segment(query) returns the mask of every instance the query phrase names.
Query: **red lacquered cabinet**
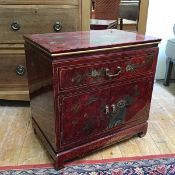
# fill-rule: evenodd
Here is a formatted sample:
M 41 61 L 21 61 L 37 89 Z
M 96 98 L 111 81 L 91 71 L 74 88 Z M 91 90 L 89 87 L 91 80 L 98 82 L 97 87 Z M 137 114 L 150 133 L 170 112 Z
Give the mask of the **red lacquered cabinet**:
M 81 157 L 86 154 L 131 137 L 135 135 L 144 136 L 147 130 L 147 122 L 149 115 L 150 105 L 158 52 L 158 45 L 161 39 L 158 39 L 133 33 L 111 29 L 96 31 L 42 34 L 25 35 L 25 48 L 29 90 L 30 94 L 32 118 L 34 130 L 38 137 L 42 140 L 48 151 L 55 161 L 55 168 L 62 168 L 65 162 L 77 157 Z

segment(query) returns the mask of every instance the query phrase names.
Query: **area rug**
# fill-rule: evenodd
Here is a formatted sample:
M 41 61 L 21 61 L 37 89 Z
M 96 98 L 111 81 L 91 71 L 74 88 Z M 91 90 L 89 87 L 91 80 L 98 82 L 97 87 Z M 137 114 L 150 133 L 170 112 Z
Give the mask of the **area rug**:
M 118 158 L 101 160 L 79 161 L 66 164 L 64 169 L 59 170 L 55 170 L 52 164 L 29 165 L 13 166 L 0 167 L 0 175 L 175 175 L 175 154 L 169 154 L 167 155 L 160 155 L 137 157 Z

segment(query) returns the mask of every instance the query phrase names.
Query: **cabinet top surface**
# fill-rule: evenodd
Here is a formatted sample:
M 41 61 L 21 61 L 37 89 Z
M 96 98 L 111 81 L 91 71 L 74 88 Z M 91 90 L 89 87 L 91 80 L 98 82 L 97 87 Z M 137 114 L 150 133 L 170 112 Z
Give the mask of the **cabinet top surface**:
M 24 36 L 25 40 L 30 42 L 35 45 L 39 46 L 39 48 L 43 49 L 51 54 L 55 54 L 71 52 L 83 51 L 88 50 L 99 49 L 115 47 L 121 47 L 131 45 L 136 45 L 149 43 L 160 42 L 160 39 L 155 38 L 148 36 L 140 35 L 135 33 L 129 32 L 114 29 L 110 29 L 108 30 L 96 30 L 88 31 L 76 32 L 56 33 L 38 34 L 26 35 Z

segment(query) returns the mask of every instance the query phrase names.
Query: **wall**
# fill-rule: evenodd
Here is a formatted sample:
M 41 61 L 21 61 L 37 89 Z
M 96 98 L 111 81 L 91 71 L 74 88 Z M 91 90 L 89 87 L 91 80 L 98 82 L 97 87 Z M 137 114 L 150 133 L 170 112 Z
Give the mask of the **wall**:
M 161 44 L 159 46 L 159 54 L 157 67 L 156 72 L 156 79 L 164 79 L 166 67 L 166 59 L 165 50 L 167 39 L 174 37 L 175 37 L 173 33 L 173 25 L 175 22 L 175 15 L 174 11 L 175 9 L 175 0 L 149 0 L 149 4 L 147 22 L 146 35 L 157 36 L 155 37 L 162 38 Z

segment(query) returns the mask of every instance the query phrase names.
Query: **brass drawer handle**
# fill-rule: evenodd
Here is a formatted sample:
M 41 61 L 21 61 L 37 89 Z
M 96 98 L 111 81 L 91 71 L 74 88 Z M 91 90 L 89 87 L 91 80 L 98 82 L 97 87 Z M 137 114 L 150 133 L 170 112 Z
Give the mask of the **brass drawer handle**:
M 109 78 L 117 77 L 122 71 L 122 69 L 119 65 L 116 70 L 116 73 L 114 74 L 110 74 L 110 71 L 107 67 L 105 70 L 106 76 Z
M 13 23 L 12 21 L 11 27 L 13 31 L 17 31 L 20 30 L 21 27 L 19 23 L 15 21 Z
M 112 111 L 112 112 L 116 112 L 116 108 L 115 104 L 113 104 L 111 105 Z
M 61 22 L 58 21 L 56 22 L 55 23 L 53 26 L 54 31 L 57 32 L 61 31 L 62 27 Z
M 108 115 L 109 113 L 109 106 L 107 104 L 105 107 L 105 114 Z
M 24 66 L 20 65 L 19 64 L 16 68 L 16 71 L 17 75 L 22 76 L 24 75 L 26 71 Z

